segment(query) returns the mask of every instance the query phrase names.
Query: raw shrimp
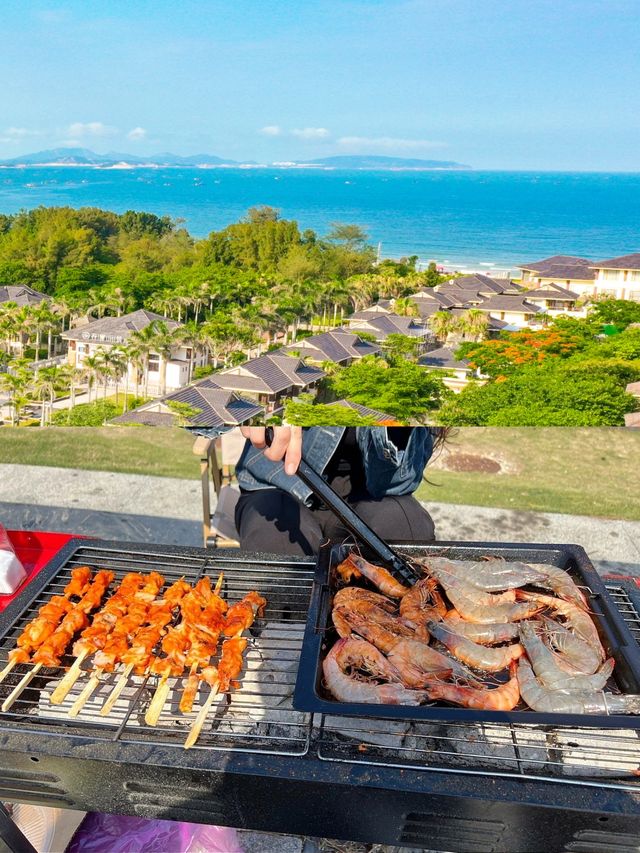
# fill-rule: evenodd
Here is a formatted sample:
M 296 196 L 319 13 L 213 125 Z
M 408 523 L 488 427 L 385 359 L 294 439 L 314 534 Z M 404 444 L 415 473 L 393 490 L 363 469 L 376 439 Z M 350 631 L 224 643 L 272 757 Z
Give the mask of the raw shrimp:
M 402 598 L 410 589 L 397 581 L 386 569 L 370 563 L 354 553 L 350 553 L 348 557 L 336 568 L 343 580 L 348 582 L 353 577 L 364 576 L 384 594 L 392 598 Z
M 556 662 L 559 668 L 571 675 L 582 674 L 594 674 L 602 662 L 598 651 L 585 641 L 576 636 L 564 625 L 544 615 L 539 617 L 543 624 L 545 629 L 542 639 L 556 654 Z
M 452 560 L 441 557 L 427 557 L 419 561 L 431 573 L 437 572 L 453 575 L 468 584 L 486 592 L 497 592 L 501 590 L 509 590 L 521 587 L 528 583 L 534 583 L 544 580 L 544 576 L 538 568 L 522 562 L 516 561 L 509 562 L 497 557 L 479 561 L 468 561 Z
M 543 685 L 536 678 L 530 664 L 522 657 L 518 664 L 518 682 L 522 697 L 528 706 L 534 711 L 552 713 L 599 714 L 640 714 L 640 695 L 605 693 L 601 691 L 571 691 L 555 690 Z
M 498 595 L 483 592 L 459 579 L 456 575 L 442 572 L 437 568 L 432 571 L 445 589 L 448 597 L 460 615 L 468 621 L 484 624 L 491 624 L 512 622 L 527 618 L 542 609 L 542 605 L 528 603 L 523 606 L 523 602 L 518 603 L 512 600 L 505 601 L 505 596 L 509 595 L 515 599 L 515 591 L 511 591 Z
M 383 673 L 395 671 L 385 658 L 375 649 L 371 652 L 371 646 L 363 641 L 344 638 L 337 641 L 323 661 L 324 683 L 335 698 L 342 702 L 355 702 L 381 704 L 418 705 L 426 701 L 428 695 L 424 692 L 408 690 L 398 682 L 379 684 L 372 680 L 363 680 L 364 676 L 354 673 L 348 674 L 347 670 L 357 670 L 364 669 L 370 672 L 372 678 L 384 677 Z M 370 648 L 364 650 L 365 645 Z
M 342 606 L 334 607 L 332 612 L 334 623 L 336 625 L 336 616 L 341 625 L 347 624 L 353 626 L 353 620 L 361 621 L 364 619 L 372 623 L 380 625 L 396 635 L 411 638 L 415 637 L 415 626 L 410 622 L 399 616 L 394 616 L 381 609 L 366 602 L 359 602 L 352 607 Z M 339 626 L 335 626 L 340 630 Z
M 526 592 L 519 590 L 517 594 L 518 599 L 522 601 L 537 602 L 561 615 L 565 618 L 567 627 L 578 637 L 589 645 L 599 657 L 600 662 L 604 662 L 606 657 L 605 652 L 601 644 L 597 629 L 590 615 L 581 608 L 573 603 L 550 596 Z
M 497 672 L 503 670 L 524 653 L 524 648 L 518 643 L 498 648 L 490 648 L 476 643 L 454 632 L 453 628 L 440 623 L 429 621 L 427 627 L 431 634 L 438 640 L 459 660 L 475 668 L 490 672 Z
M 510 678 L 508 682 L 492 689 L 456 685 L 452 684 L 436 683 L 427 687 L 426 692 L 431 700 L 442 700 L 470 708 L 484 710 L 497 710 L 508 711 L 513 709 L 518 703 L 520 695 L 516 673 L 516 665 L 513 661 L 509 667 Z
M 563 599 L 572 602 L 577 606 L 584 610 L 588 610 L 588 602 L 586 596 L 576 585 L 569 574 L 564 570 L 555 566 L 544 564 L 540 564 L 535 566 L 544 576 L 544 581 L 531 581 L 534 585 L 550 589 L 558 596 Z
M 333 599 L 333 605 L 355 606 L 356 602 L 366 601 L 384 610 L 389 613 L 397 613 L 397 604 L 385 596 L 359 587 L 348 586 L 341 589 L 336 592 Z
M 443 599 L 437 589 L 438 582 L 432 578 L 424 578 L 416 583 L 400 601 L 400 614 L 420 628 L 424 627 L 429 619 L 440 619 L 445 615 L 447 609 Z
M 479 624 L 463 620 L 453 608 L 444 618 L 444 623 L 457 633 L 481 645 L 492 645 L 509 641 L 518 637 L 519 631 L 518 625 L 509 623 L 493 624 Z
M 615 662 L 613 658 L 608 659 L 594 675 L 569 675 L 558 666 L 556 660 L 556 655 L 545 645 L 536 632 L 536 625 L 532 622 L 523 622 L 520 626 L 520 637 L 536 676 L 546 687 L 571 691 L 597 691 L 603 689 L 612 673 Z

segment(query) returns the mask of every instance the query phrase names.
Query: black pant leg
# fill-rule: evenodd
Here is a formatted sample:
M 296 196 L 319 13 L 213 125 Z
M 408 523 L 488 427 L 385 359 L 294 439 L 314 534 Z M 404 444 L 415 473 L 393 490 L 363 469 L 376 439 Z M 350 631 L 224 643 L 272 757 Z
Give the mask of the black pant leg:
M 308 556 L 317 554 L 322 535 L 320 524 L 315 518 L 311 510 L 289 494 L 279 489 L 263 489 L 242 494 L 235 508 L 235 521 L 242 550 L 297 556 Z
M 400 540 L 430 542 L 435 540 L 435 528 L 433 520 L 427 511 L 412 494 L 402 496 L 387 496 L 379 500 L 360 500 L 353 503 L 352 507 L 368 525 L 382 538 L 389 541 Z M 335 517 L 331 516 L 324 528 L 325 535 L 333 540 L 341 541 L 350 537 L 349 533 Z

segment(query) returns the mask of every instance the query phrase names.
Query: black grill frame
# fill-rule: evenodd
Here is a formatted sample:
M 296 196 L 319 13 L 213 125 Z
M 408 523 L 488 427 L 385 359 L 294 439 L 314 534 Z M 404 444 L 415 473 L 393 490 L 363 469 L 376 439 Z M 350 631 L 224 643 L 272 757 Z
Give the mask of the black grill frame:
M 318 758 L 321 719 L 309 717 L 309 749 L 298 755 L 198 747 L 187 751 L 169 744 L 131 742 L 118 738 L 97 738 L 72 726 L 58 734 L 0 716 L 0 799 L 29 802 L 151 817 L 224 824 L 267 831 L 283 832 L 451 850 L 473 850 L 468 845 L 476 827 L 484 849 L 528 853 L 569 849 L 575 838 L 606 834 L 610 839 L 640 836 L 640 778 L 628 776 L 614 780 L 560 779 L 446 767 L 429 769 L 352 761 L 334 762 Z M 284 559 L 262 554 L 242 554 L 237 551 L 213 552 L 196 549 L 74 540 L 34 580 L 34 591 L 28 590 L 5 611 L 0 622 L 0 637 L 24 608 L 27 597 L 31 602 L 77 550 L 98 547 L 200 561 L 217 568 Z M 286 559 L 312 577 L 314 562 Z M 639 615 L 640 607 L 630 588 L 625 591 Z

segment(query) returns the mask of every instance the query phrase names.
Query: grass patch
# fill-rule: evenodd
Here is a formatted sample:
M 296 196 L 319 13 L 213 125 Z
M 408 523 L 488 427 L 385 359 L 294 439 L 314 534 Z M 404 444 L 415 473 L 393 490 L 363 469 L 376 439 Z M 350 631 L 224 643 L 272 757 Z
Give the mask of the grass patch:
M 195 479 L 199 477 L 199 462 L 192 452 L 194 438 L 184 430 L 167 428 L 106 426 L 108 427 L 53 427 L 42 429 L 16 430 L 8 428 L 0 430 L 0 463 L 13 463 L 120 472 Z
M 496 474 L 460 472 L 427 468 L 426 475 L 431 483 L 423 483 L 416 494 L 421 500 L 515 509 L 587 515 L 596 517 L 640 520 L 640 432 L 621 428 L 466 428 L 453 431 L 448 440 L 448 448 L 464 454 L 491 457 L 512 472 Z

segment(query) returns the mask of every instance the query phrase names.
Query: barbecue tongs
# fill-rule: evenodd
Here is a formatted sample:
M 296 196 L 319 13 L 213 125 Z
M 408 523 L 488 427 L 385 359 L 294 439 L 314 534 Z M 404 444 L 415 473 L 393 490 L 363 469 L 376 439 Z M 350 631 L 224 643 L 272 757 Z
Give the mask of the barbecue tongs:
M 401 580 L 412 585 L 423 575 L 404 557 L 396 552 L 369 527 L 351 507 L 340 497 L 314 468 L 302 457 L 296 475 L 310 488 L 314 495 L 332 511 L 348 530 L 370 550 Z M 270 447 L 273 439 L 273 428 L 268 426 L 265 430 L 265 443 Z

